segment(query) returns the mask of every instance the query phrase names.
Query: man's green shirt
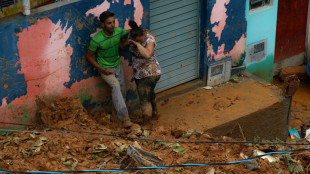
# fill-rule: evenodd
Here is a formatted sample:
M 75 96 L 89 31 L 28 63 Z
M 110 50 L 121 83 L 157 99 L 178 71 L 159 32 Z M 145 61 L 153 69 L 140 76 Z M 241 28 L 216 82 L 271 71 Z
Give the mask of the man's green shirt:
M 118 50 L 121 38 L 127 34 L 127 31 L 121 28 L 115 26 L 113 36 L 107 36 L 104 32 L 103 30 L 99 32 L 91 39 L 89 47 L 89 50 L 96 52 L 97 57 L 97 61 L 100 66 L 104 68 L 115 68 L 119 65 L 120 65 L 121 61 Z

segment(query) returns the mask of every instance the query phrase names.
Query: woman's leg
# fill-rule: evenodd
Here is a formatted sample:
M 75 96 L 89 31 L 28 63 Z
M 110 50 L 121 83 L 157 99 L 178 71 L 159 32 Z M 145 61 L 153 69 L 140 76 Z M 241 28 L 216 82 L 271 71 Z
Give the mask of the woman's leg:
M 152 112 L 151 95 L 151 88 L 148 82 L 149 80 L 148 76 L 147 78 L 139 79 L 134 80 L 136 81 L 137 89 L 140 101 L 140 103 L 142 111 L 144 121 L 145 121 L 149 120 L 152 116 Z
M 152 78 L 152 83 L 150 84 L 151 86 L 151 96 L 152 112 L 152 118 L 157 119 L 158 119 L 159 115 L 158 114 L 156 101 L 156 97 L 155 90 L 154 90 L 158 81 L 160 78 L 160 76 L 155 76 L 153 77 Z
M 157 82 L 159 80 L 160 76 L 150 76 L 152 77 L 148 77 L 141 79 L 136 79 L 137 88 L 140 100 L 141 107 L 144 119 L 147 120 L 148 120 L 153 117 L 154 118 L 156 118 L 158 116 L 157 111 L 156 100 L 156 95 L 154 90 Z

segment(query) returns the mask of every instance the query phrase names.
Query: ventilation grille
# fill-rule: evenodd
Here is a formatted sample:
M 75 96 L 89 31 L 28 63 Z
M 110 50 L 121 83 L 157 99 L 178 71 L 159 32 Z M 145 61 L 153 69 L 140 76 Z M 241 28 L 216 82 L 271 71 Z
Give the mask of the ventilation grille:
M 259 42 L 248 46 L 247 53 L 247 63 L 256 62 L 258 62 L 264 59 L 266 56 L 267 40 L 264 40 Z
M 272 0 L 250 0 L 250 10 L 266 6 L 268 6 L 272 5 Z
M 230 57 L 220 61 L 212 64 L 208 65 L 207 85 L 209 86 L 213 86 L 218 85 L 222 83 L 226 82 L 230 79 L 232 66 L 232 61 L 231 57 Z

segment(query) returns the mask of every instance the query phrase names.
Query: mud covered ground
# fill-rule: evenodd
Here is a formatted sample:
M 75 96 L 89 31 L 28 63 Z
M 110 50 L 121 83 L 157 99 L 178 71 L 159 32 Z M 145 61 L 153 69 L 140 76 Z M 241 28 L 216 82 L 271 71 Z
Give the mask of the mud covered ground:
M 242 152 L 245 156 L 252 157 L 255 148 L 266 152 L 304 148 L 308 146 L 295 146 L 267 145 L 233 144 L 209 144 L 187 143 L 161 142 L 119 139 L 104 137 L 106 135 L 114 135 L 134 137 L 163 138 L 201 139 L 206 140 L 221 140 L 228 141 L 233 140 L 228 137 L 214 138 L 200 130 L 190 130 L 180 120 L 176 122 L 179 126 L 173 127 L 163 126 L 154 120 L 154 126 L 146 125 L 141 129 L 131 130 L 120 129 L 118 123 L 110 114 L 88 113 L 81 105 L 79 99 L 67 98 L 63 98 L 55 102 L 50 102 L 39 100 L 37 101 L 40 111 L 40 124 L 46 127 L 29 127 L 25 130 L 41 132 L 42 133 L 10 133 L 0 137 L 0 165 L 2 170 L 27 171 L 59 171 L 82 170 L 109 169 L 118 169 L 124 167 L 142 167 L 126 155 L 126 150 L 129 145 L 139 147 L 156 155 L 163 159 L 164 165 L 172 165 L 188 163 L 222 163 L 234 161 L 243 159 L 240 155 Z M 310 151 L 304 151 L 286 155 L 274 155 L 279 157 L 279 161 L 275 163 L 271 163 L 266 159 L 258 159 L 256 160 L 260 167 L 257 171 L 252 171 L 241 164 L 223 166 L 205 167 L 187 167 L 183 168 L 179 167 L 165 170 L 162 172 L 171 173 L 205 173 L 213 167 L 216 173 L 269 173 L 273 174 L 278 173 L 286 173 L 304 170 L 299 173 L 308 173 L 310 165 Z M 140 173 L 156 173 L 156 171 L 140 171 Z M 128 173 L 137 173 L 137 171 L 132 171 Z
M 302 124 L 309 124 L 310 126 L 310 79 L 308 78 L 304 78 L 304 80 L 301 80 L 300 83 L 299 87 L 296 93 L 294 94 L 292 103 L 291 114 L 290 128 L 294 128 L 297 129 L 300 133 Z M 281 88 L 283 87 L 283 81 L 278 77 L 277 76 L 274 80 L 274 84 Z

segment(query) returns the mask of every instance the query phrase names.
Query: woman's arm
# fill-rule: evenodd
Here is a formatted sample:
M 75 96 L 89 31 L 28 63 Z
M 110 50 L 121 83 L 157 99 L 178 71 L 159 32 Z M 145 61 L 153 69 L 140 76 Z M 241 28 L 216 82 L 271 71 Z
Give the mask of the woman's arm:
M 153 56 L 154 52 L 155 43 L 153 42 L 151 42 L 147 43 L 146 47 L 143 47 L 141 44 L 130 39 L 129 38 L 129 42 L 130 42 L 136 45 L 136 46 L 142 57 L 146 59 L 150 59 Z

